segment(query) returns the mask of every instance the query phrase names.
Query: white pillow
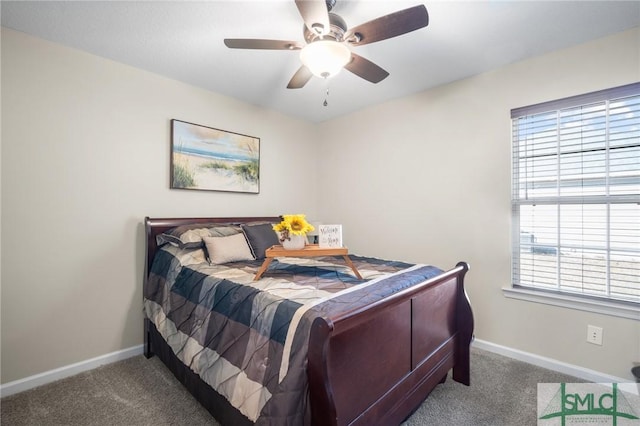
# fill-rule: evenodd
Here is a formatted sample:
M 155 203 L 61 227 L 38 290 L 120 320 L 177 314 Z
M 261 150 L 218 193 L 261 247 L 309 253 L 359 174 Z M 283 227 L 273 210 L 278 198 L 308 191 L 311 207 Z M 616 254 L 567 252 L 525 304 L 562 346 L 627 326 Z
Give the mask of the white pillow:
M 248 260 L 254 260 L 252 253 L 243 233 L 221 237 L 212 237 L 204 236 L 203 238 L 212 264 L 222 264 L 230 262 Z

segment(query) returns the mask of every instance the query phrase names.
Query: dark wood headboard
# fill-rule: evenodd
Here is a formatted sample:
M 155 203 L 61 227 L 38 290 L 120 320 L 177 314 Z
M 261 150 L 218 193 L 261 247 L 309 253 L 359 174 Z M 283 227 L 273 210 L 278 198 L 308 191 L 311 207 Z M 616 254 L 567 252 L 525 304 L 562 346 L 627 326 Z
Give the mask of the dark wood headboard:
M 182 225 L 202 223 L 224 223 L 237 224 L 260 221 L 273 222 L 278 222 L 282 219 L 278 216 L 267 216 L 263 217 L 231 217 L 221 218 L 217 217 L 211 218 L 154 218 L 146 217 L 145 222 L 146 244 L 144 278 L 146 280 L 150 270 L 152 261 L 158 248 L 156 241 L 156 236 L 173 228 Z

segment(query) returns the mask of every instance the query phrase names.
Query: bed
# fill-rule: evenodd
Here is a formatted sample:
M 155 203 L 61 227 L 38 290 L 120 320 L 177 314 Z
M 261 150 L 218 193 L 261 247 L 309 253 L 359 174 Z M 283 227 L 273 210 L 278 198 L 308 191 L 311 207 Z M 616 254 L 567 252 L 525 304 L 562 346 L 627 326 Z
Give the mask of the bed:
M 145 218 L 146 244 L 144 279 L 144 356 L 158 356 L 197 400 L 223 425 L 262 424 L 285 425 L 350 425 L 399 424 L 411 414 L 452 369 L 452 380 L 470 385 L 470 345 L 473 333 L 473 314 L 463 285 L 469 266 L 462 261 L 447 272 L 431 266 L 349 255 L 364 279 L 358 279 L 341 257 L 297 258 L 277 258 L 259 280 L 253 281 L 263 261 L 265 248 L 271 242 L 264 230 L 281 218 L 277 217 L 195 218 Z

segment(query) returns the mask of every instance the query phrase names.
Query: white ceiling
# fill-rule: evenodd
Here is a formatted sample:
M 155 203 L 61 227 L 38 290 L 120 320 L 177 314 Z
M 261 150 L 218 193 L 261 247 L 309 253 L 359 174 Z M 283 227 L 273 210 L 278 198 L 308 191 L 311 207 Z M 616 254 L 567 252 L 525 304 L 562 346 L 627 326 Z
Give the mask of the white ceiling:
M 293 0 L 128 2 L 120 1 L 3 1 L 1 5 L 2 26 L 17 30 L 127 64 L 254 104 L 314 122 L 319 122 L 372 105 L 484 72 L 510 63 L 640 26 L 640 1 L 426 1 L 430 22 L 427 27 L 395 38 L 351 49 L 388 71 L 391 76 L 377 84 L 370 83 L 344 70 L 328 82 L 315 77 L 302 89 L 286 89 L 287 83 L 300 65 L 298 52 L 230 49 L 224 46 L 223 38 L 260 38 L 302 41 L 302 20 Z M 419 1 L 338 0 L 333 12 L 338 14 L 352 27 L 386 14 L 417 5 Z M 323 106 L 327 84 L 330 90 L 327 107 Z

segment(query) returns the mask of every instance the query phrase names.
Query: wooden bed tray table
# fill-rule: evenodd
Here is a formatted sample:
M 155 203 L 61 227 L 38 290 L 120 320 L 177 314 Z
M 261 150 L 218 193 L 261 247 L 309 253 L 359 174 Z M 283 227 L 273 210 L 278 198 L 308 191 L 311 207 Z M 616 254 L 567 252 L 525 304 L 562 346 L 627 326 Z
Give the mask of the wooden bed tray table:
M 254 281 L 258 281 L 268 268 L 274 258 L 279 257 L 305 257 L 328 256 L 342 256 L 346 263 L 353 271 L 355 275 L 358 279 L 363 279 L 361 275 L 351 260 L 348 254 L 348 250 L 346 247 L 334 248 L 322 248 L 315 244 L 308 244 L 302 249 L 293 250 L 287 249 L 280 245 L 275 245 L 265 250 L 265 260 L 256 274 Z

